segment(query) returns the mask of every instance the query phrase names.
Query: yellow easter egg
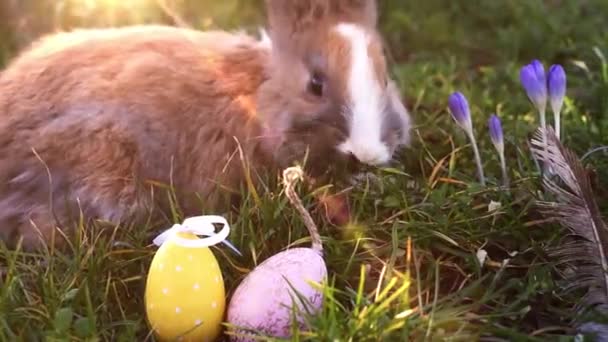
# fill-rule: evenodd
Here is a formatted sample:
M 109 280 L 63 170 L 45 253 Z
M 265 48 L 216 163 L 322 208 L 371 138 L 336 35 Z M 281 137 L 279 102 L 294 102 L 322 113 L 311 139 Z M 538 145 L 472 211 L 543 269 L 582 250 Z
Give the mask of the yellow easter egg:
M 157 251 L 152 261 L 148 275 L 145 294 L 145 301 L 148 323 L 158 339 L 163 340 L 199 341 L 213 341 L 220 335 L 225 309 L 225 290 L 222 275 L 217 261 L 209 247 L 199 248 L 184 247 L 169 238 Z M 180 237 L 188 239 L 198 239 L 196 235 L 188 233 L 178 233 Z

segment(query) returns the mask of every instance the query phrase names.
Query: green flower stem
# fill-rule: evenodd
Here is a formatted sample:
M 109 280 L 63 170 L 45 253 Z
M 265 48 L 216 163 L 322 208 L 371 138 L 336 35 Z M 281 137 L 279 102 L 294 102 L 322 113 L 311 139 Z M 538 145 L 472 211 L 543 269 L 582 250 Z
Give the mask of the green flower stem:
M 477 166 L 478 174 L 480 183 L 484 186 L 486 185 L 485 178 L 482 165 L 480 156 L 475 137 L 471 129 L 468 133 L 473 149 Z
M 540 121 L 541 127 L 544 129 L 542 130 L 546 130 L 546 110 L 542 109 L 544 110 L 539 110 Z M 547 143 L 546 134 L 543 134 L 543 143 L 546 148 Z
M 560 114 L 562 114 L 558 111 L 559 112 L 554 112 L 554 116 L 555 128 L 556 135 L 558 139 L 562 139 L 560 137 Z
M 546 126 L 546 108 L 542 108 L 539 112 L 541 128 L 542 126 L 544 133 L 542 137 L 543 145 L 546 151 L 548 142 L 547 143 Z M 551 167 L 547 167 L 544 165 L 542 165 L 542 173 L 547 173 L 552 175 L 553 171 Z
M 503 186 L 506 188 L 510 187 L 509 186 L 509 180 L 506 167 L 506 163 L 504 155 L 504 151 L 500 151 L 499 154 L 501 168 L 502 174 Z

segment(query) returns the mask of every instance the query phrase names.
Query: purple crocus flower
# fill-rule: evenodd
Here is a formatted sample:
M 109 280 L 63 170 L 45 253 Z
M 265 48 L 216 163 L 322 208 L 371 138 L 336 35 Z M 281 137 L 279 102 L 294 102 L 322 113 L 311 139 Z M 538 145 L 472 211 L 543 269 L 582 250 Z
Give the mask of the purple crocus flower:
M 563 104 L 566 91 L 566 75 L 564 70 L 562 66 L 558 64 L 551 66 L 548 73 L 547 87 L 551 106 L 554 115 L 555 123 L 555 128 L 558 139 L 560 136 L 560 117 L 561 111 Z
M 548 74 L 548 88 L 549 96 L 552 102 L 559 104 L 563 101 L 563 97 L 565 96 L 566 88 L 566 75 L 562 65 L 556 64 L 550 67 Z
M 506 167 L 504 152 L 504 142 L 502 126 L 501 121 L 497 115 L 492 114 L 488 122 L 489 131 L 491 140 L 497 151 L 499 155 L 501 169 L 503 181 L 503 186 L 508 187 L 509 182 Z
M 537 60 L 533 60 L 531 63 L 523 67 L 520 71 L 520 80 L 526 92 L 528 97 L 540 113 L 541 115 L 541 120 L 544 120 L 544 114 L 546 110 L 547 100 L 547 89 L 545 73 L 543 64 Z
M 464 129 L 469 133 L 468 131 L 472 130 L 472 126 L 470 114 L 470 110 L 468 102 L 465 96 L 460 92 L 456 92 L 449 96 L 448 102 L 448 106 L 452 116 L 457 123 Z
M 460 92 L 455 92 L 448 97 L 448 108 L 453 118 L 456 122 L 467 134 L 471 142 L 473 149 L 478 171 L 478 175 L 480 183 L 485 186 L 485 178 L 478 148 L 473 130 L 469 105 L 465 96 Z
M 488 122 L 489 129 L 490 135 L 492 142 L 497 148 L 502 147 L 500 148 L 504 147 L 502 126 L 500 119 L 494 114 L 492 114 Z
M 544 65 L 538 59 L 534 59 L 530 64 L 534 69 L 536 76 L 539 80 L 544 82 L 545 80 L 545 74 Z
M 539 115 L 541 128 L 546 129 L 546 118 L 547 96 L 547 84 L 543 65 L 540 61 L 535 59 L 529 64 L 523 67 L 520 71 L 520 81 L 526 92 L 528 97 L 538 111 Z M 547 145 L 546 137 L 547 136 L 543 135 L 543 145 Z

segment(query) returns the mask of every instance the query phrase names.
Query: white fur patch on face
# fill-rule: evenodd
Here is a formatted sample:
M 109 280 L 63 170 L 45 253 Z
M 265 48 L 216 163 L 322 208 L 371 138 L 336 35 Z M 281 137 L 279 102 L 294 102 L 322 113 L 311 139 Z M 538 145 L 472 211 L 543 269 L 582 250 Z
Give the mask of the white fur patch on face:
M 260 45 L 264 47 L 264 48 L 271 49 L 272 47 L 272 42 L 267 32 L 264 28 L 260 28 L 259 30 L 260 38 Z
M 389 149 L 381 140 L 382 130 L 384 101 L 382 88 L 374 72 L 374 64 L 368 53 L 369 37 L 363 27 L 349 23 L 341 23 L 336 26 L 336 31 L 350 42 L 351 50 L 351 60 L 348 78 L 348 93 L 350 98 L 348 102 L 350 133 L 346 141 L 339 145 L 338 149 L 344 153 L 352 153 L 360 162 L 372 165 L 384 164 L 390 160 L 391 156 Z

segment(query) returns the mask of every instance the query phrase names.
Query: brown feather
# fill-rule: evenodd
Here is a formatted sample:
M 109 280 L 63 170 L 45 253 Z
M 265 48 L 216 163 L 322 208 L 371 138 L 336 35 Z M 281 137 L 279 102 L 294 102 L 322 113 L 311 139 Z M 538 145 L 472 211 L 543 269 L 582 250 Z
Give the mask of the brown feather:
M 567 277 L 568 284 L 564 290 L 573 290 L 584 289 L 586 293 L 575 309 L 577 313 L 582 313 L 583 309 L 594 307 L 599 310 L 605 312 L 608 307 L 608 229 L 602 218 L 593 194 L 590 175 L 574 152 L 564 147 L 550 126 L 545 130 L 539 129 L 532 140 L 532 151 L 536 158 L 545 165 L 547 170 L 552 170 L 551 174 L 546 174 L 543 181 L 546 191 L 554 197 L 554 201 L 539 201 L 538 205 L 543 215 L 556 221 L 568 229 L 573 237 L 573 241 L 561 245 L 559 249 L 550 252 L 551 256 L 556 257 L 561 264 L 565 264 L 573 270 Z M 546 131 L 547 145 L 544 149 L 542 135 Z

